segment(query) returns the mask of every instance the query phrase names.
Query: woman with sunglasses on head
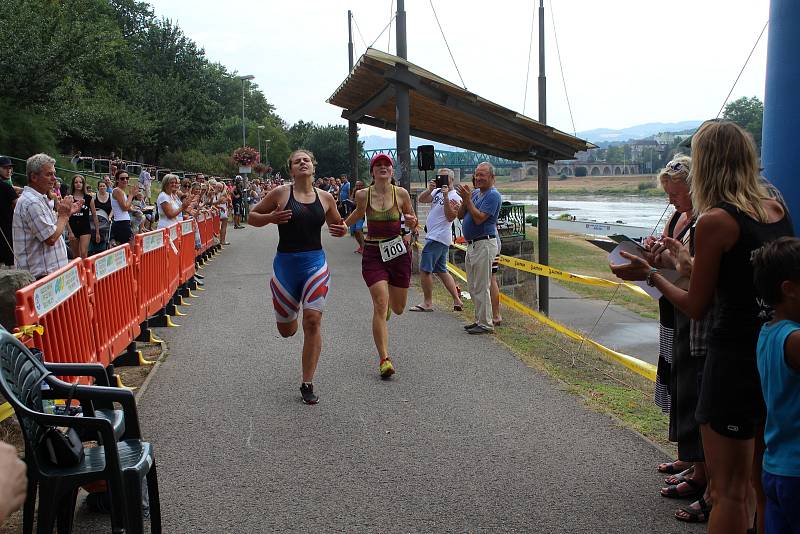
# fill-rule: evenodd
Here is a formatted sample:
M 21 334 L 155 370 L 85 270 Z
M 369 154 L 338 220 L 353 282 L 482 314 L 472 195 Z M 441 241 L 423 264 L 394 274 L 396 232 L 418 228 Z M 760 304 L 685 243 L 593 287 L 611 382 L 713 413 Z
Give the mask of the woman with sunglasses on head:
M 304 336 L 302 354 L 302 381 L 300 389 L 303 402 L 307 404 L 317 404 L 318 398 L 313 386 L 313 379 L 321 351 L 321 320 L 330 282 L 330 274 L 321 242 L 321 226 L 327 223 L 331 236 L 342 237 L 347 231 L 337 210 L 335 199 L 328 193 L 312 186 L 316 161 L 309 150 L 296 150 L 288 157 L 287 166 L 295 182 L 274 189 L 250 211 L 247 222 L 255 228 L 275 223 L 278 227 L 279 241 L 273 264 L 273 274 L 270 285 L 278 330 L 282 337 L 292 337 L 298 329 L 298 314 L 302 308 L 302 324 Z
M 129 180 L 128 172 L 123 169 L 119 169 L 115 176 L 115 186 L 111 194 L 111 204 L 113 221 L 111 227 L 111 236 L 116 242 L 119 245 L 132 242 L 133 237 L 130 212 L 133 208 L 133 198 L 139 190 L 137 186 L 133 186 L 131 190 L 131 197 L 129 198 L 126 192 Z
M 388 350 L 388 321 L 392 312 L 398 315 L 402 314 L 406 306 L 407 296 L 411 275 L 411 251 L 403 239 L 403 218 L 407 228 L 412 231 L 416 228 L 417 220 L 408 191 L 394 184 L 394 162 L 387 154 L 376 154 L 370 162 L 370 172 L 373 177 L 373 184 L 355 194 L 356 206 L 344 222 L 348 227 L 366 216 L 367 229 L 362 256 L 362 275 L 369 289 L 373 304 L 372 331 L 379 358 L 379 375 L 385 380 L 396 372 Z
M 182 200 L 178 198 L 179 178 L 176 174 L 167 174 L 163 179 L 161 185 L 162 190 L 157 197 L 158 221 L 157 228 L 165 228 L 182 220 L 183 219 L 182 212 L 191 203 L 191 196 L 185 196 Z
M 623 253 L 631 263 L 611 266 L 614 272 L 625 280 L 646 280 L 689 317 L 698 320 L 712 307 L 714 315 L 696 414 L 701 430 L 713 506 L 707 531 L 713 534 L 744 533 L 751 527 L 755 502 L 758 520 L 757 532 L 764 532 L 765 502 L 761 481 L 765 409 L 756 362 L 756 346 L 760 328 L 768 315 L 753 286 L 752 252 L 778 237 L 793 235 L 793 227 L 785 206 L 770 196 L 759 175 L 758 157 L 753 140 L 740 126 L 728 121 L 708 121 L 699 128 L 692 140 L 691 194 L 694 211 L 698 216 L 694 239 L 696 249 L 688 291 L 671 283 L 643 258 Z M 683 247 L 679 241 L 665 237 L 664 242 L 675 258 Z
M 70 217 L 69 224 L 70 243 L 72 252 L 74 258 L 84 258 L 88 257 L 89 245 L 92 233 L 91 224 L 93 221 L 96 229 L 98 228 L 98 222 L 94 199 L 86 190 L 86 182 L 84 177 L 78 174 L 73 177 L 70 193 L 75 201 L 83 201 L 81 209 Z M 95 240 L 99 243 L 99 233 L 95 229 Z

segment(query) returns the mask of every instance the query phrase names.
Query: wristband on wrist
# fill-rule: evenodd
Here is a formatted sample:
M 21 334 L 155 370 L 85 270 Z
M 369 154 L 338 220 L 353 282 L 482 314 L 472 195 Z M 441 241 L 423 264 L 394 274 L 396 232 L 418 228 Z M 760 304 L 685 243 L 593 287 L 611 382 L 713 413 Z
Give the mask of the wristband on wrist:
M 651 267 L 650 270 L 646 276 L 645 280 L 648 286 L 653 287 L 654 287 L 655 283 L 654 278 L 653 278 L 655 274 L 659 273 L 659 270 L 657 268 Z

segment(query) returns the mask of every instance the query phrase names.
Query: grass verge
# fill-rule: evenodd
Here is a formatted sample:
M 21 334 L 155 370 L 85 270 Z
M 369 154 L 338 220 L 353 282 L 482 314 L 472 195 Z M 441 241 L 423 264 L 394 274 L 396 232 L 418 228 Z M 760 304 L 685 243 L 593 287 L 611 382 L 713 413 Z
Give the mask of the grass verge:
M 589 275 L 610 280 L 617 280 L 608 267 L 607 253 L 587 241 L 585 236 L 554 230 L 549 230 L 550 242 L 549 250 L 550 258 L 550 266 L 577 274 Z M 621 306 L 644 317 L 654 319 L 658 318 L 658 306 L 657 301 L 636 294 L 625 288 L 619 289 L 593 286 L 582 284 L 558 281 L 556 282 L 583 297 L 605 301 L 609 301 L 613 296 L 613 303 Z M 535 241 L 537 229 L 530 226 L 527 230 L 528 238 Z
M 496 328 L 495 338 L 507 347 L 525 364 L 544 373 L 561 384 L 568 391 L 581 397 L 588 408 L 615 418 L 621 425 L 639 433 L 673 455 L 677 453 L 676 446 L 667 440 L 669 420 L 653 402 L 653 383 L 612 360 L 593 348 L 567 337 L 560 333 L 519 312 L 502 307 L 503 324 Z M 434 286 L 433 304 L 439 309 L 449 310 L 453 300 L 438 281 Z M 474 312 L 472 301 L 465 300 L 464 312 L 454 312 L 466 322 L 471 322 Z

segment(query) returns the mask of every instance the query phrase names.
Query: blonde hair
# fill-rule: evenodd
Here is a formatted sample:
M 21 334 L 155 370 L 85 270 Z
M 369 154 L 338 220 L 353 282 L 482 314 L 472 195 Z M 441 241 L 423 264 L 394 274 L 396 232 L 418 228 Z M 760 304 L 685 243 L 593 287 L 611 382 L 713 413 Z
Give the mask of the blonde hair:
M 660 172 L 657 177 L 658 181 L 663 189 L 668 181 L 677 182 L 682 182 L 688 187 L 692 186 L 689 179 L 692 162 L 691 158 L 686 155 L 678 153 L 673 158 Z
M 721 202 L 728 202 L 761 222 L 768 222 L 768 216 L 761 204 L 761 200 L 768 198 L 767 192 L 761 183 L 756 149 L 753 140 L 747 132 L 735 123 L 728 121 L 708 121 L 701 126 L 692 138 L 693 165 L 690 173 L 692 202 L 694 207 L 695 214 L 699 215 L 713 208 Z
M 177 175 L 173 174 L 169 174 L 165 175 L 162 180 L 161 187 L 162 192 L 166 192 L 166 190 L 170 183 L 174 181 L 179 183 L 179 178 Z

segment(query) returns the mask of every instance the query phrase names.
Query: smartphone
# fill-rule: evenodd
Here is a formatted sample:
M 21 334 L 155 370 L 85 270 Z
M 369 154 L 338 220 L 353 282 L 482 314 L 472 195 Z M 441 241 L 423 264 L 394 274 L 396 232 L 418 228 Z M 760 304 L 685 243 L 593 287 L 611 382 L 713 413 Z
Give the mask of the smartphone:
M 441 187 L 449 184 L 449 176 L 447 175 L 437 175 L 436 179 L 435 180 L 437 188 L 441 188 Z

